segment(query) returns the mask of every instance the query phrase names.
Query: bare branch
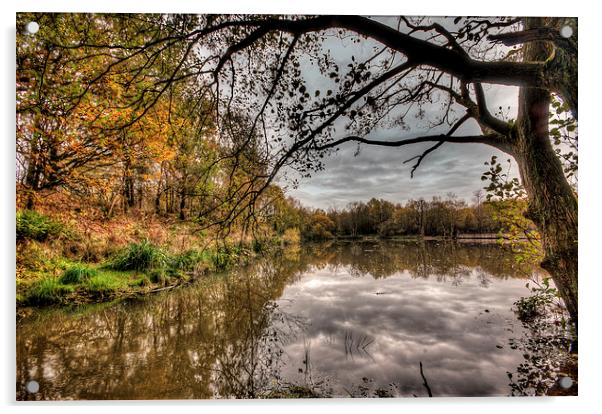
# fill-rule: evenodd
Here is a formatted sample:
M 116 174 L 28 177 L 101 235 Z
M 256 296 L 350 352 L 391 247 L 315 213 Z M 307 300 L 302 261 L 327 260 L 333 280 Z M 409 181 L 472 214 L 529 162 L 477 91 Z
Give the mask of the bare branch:
M 453 143 L 478 143 L 490 145 L 496 147 L 499 145 L 500 134 L 475 135 L 469 136 L 449 136 L 445 134 L 438 135 L 431 135 L 414 138 L 393 141 L 375 140 L 365 138 L 357 136 L 348 136 L 315 148 L 319 150 L 324 150 L 336 147 L 347 142 L 358 142 L 364 144 L 391 147 L 399 147 L 407 145 L 429 142 L 437 142 L 441 141 Z
M 441 140 L 433 146 L 424 151 L 420 156 L 413 157 L 405 161 L 404 160 L 404 164 L 413 160 L 417 158 L 417 162 L 413 166 L 410 175 L 412 179 L 415 172 L 422 162 L 427 155 L 434 151 L 441 146 L 447 141 Z M 461 118 L 457 121 L 446 135 L 447 137 L 451 137 L 452 134 L 465 122 L 472 117 L 467 113 Z
M 423 365 L 421 361 L 420 362 L 420 373 L 423 380 L 423 385 L 426 389 L 429 397 L 433 397 L 432 391 L 424 374 L 423 369 Z

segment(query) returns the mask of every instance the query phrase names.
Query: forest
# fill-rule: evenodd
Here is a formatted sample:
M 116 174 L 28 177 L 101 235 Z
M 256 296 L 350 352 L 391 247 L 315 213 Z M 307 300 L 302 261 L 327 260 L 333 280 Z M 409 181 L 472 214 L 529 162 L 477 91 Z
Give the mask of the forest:
M 18 298 L 27 303 L 60 301 L 77 291 L 92 300 L 111 298 L 113 290 L 154 290 L 188 279 L 200 269 L 220 269 L 271 246 L 331 238 L 369 236 L 392 237 L 409 236 L 455 238 L 460 234 L 495 234 L 533 242 L 544 267 L 551 273 L 572 315 L 576 320 L 576 237 L 577 117 L 576 36 L 564 38 L 555 29 L 574 20 L 505 18 L 494 20 L 460 17 L 430 24 L 424 18 L 396 18 L 396 25 L 360 16 L 144 15 L 21 13 L 17 15 L 16 132 L 17 276 Z M 517 164 L 521 179 L 511 178 L 495 156 L 483 168 L 484 187 L 468 203 L 452 194 L 434 194 L 432 200 L 417 199 L 401 203 L 375 198 L 330 211 L 310 208 L 287 196 L 287 188 L 325 168 L 324 159 L 346 144 L 393 147 L 430 143 L 421 155 L 410 158 L 412 176 L 419 173 L 423 161 L 444 144 L 486 144 L 509 155 Z M 483 84 L 521 85 L 517 118 L 509 118 L 502 107 L 491 113 Z M 377 42 L 369 58 L 352 57 L 346 66 L 323 45 L 331 39 L 345 39 L 348 34 L 354 43 Z M 395 140 L 372 138 L 384 127 L 408 131 L 409 118 L 427 119 L 433 133 Z M 327 81 L 316 88 L 303 75 L 312 67 Z M 429 119 L 425 106 L 440 102 L 443 115 Z M 455 134 L 471 121 L 477 124 L 482 134 Z M 39 25 L 34 34 L 24 29 L 31 20 Z M 61 283 L 72 278 L 84 285 Z
M 382 237 L 411 236 L 423 237 L 427 236 L 454 239 L 460 234 L 479 236 L 484 235 L 494 239 L 508 231 L 504 224 L 504 211 L 510 203 L 486 201 L 483 196 L 484 191 L 475 191 L 474 203 L 468 204 L 451 193 L 444 197 L 435 196 L 430 202 L 423 199 L 411 200 L 404 204 L 390 202 L 386 200 L 373 198 L 366 202 L 353 202 L 343 209 L 315 210 L 304 208 L 294 199 L 290 199 L 287 207 L 288 223 L 294 224 L 299 229 L 302 239 L 307 240 L 329 239 L 337 237 L 358 237 L 370 235 Z M 525 227 L 523 237 L 527 237 L 530 232 L 535 232 L 535 227 Z

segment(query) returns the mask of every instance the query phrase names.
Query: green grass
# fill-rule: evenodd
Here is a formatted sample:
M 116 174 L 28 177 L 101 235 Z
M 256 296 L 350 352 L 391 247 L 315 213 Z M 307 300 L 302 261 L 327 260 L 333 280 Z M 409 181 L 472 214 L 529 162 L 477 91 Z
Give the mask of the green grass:
M 37 305 L 58 303 L 65 295 L 74 291 L 74 287 L 64 285 L 59 282 L 59 280 L 53 277 L 47 277 L 34 282 L 26 297 L 26 302 Z
M 95 295 L 101 294 L 125 292 L 141 287 L 148 286 L 150 282 L 145 274 L 134 280 L 134 273 L 130 271 L 114 271 L 106 269 L 98 269 L 79 263 L 70 267 L 58 278 L 51 275 L 44 275 L 36 281 L 28 285 L 24 285 L 20 289 L 20 303 L 31 305 L 48 305 L 62 303 L 67 295 L 77 295 L 86 292 Z
M 120 274 L 113 272 L 101 272 L 90 278 L 89 280 L 85 281 L 83 285 L 86 290 L 93 293 L 104 293 L 113 292 L 125 289 L 129 286 L 130 279 L 128 274 Z
M 140 288 L 148 286 L 152 283 L 148 276 L 145 274 L 140 277 L 131 281 L 130 281 L 128 285 L 132 287 L 140 287 Z
M 138 243 L 132 243 L 103 265 L 98 265 L 80 262 L 74 262 L 61 257 L 52 259 L 44 258 L 44 252 L 40 250 L 40 260 L 35 261 L 35 266 L 28 270 L 30 276 L 38 279 L 33 282 L 25 280 L 17 286 L 20 303 L 32 305 L 44 305 L 60 303 L 66 303 L 66 296 L 75 303 L 80 303 L 115 298 L 156 286 L 169 286 L 177 284 L 188 279 L 190 274 L 203 274 L 208 270 L 219 272 L 226 270 L 239 263 L 241 258 L 245 258 L 249 251 L 241 247 L 228 245 L 202 251 L 190 250 L 174 255 L 170 255 L 160 248 L 146 240 Z
M 44 241 L 50 238 L 59 236 L 66 233 L 66 229 L 63 224 L 37 212 L 30 210 L 24 210 L 16 212 L 16 236 L 17 240 L 23 240 L 27 239 L 40 241 Z
M 98 275 L 98 270 L 90 267 L 83 264 L 77 264 L 64 271 L 62 275 L 59 280 L 61 284 L 79 284 L 89 280 L 94 277 Z
M 128 271 L 126 270 L 145 271 L 166 267 L 169 261 L 168 256 L 158 247 L 146 240 L 139 243 L 133 243 L 116 255 L 108 265 L 108 268 L 117 270 Z
M 39 272 L 39 279 L 35 282 L 21 284 L 19 288 L 20 303 L 34 305 L 46 305 L 64 302 L 65 296 L 73 294 L 82 296 L 79 300 L 88 301 L 92 298 L 118 297 L 122 293 L 133 292 L 154 285 L 164 286 L 174 284 L 188 277 L 182 272 L 198 267 L 207 260 L 207 255 L 192 251 L 179 255 L 171 257 L 155 246 L 146 241 L 136 244 L 132 244 L 122 251 L 105 266 L 97 266 L 84 263 L 65 261 L 61 262 L 61 267 L 55 266 L 51 269 L 44 269 Z M 63 272 L 60 277 L 55 277 L 53 273 L 58 270 Z

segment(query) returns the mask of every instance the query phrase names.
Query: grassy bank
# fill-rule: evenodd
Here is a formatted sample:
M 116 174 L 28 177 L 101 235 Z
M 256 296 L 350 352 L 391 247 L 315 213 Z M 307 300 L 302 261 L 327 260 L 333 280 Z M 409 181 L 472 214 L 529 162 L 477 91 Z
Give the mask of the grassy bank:
M 188 283 L 211 272 L 221 272 L 246 263 L 253 257 L 273 247 L 279 240 L 274 238 L 261 242 L 250 240 L 218 239 L 198 230 L 192 223 L 166 221 L 156 217 L 137 218 L 132 216 L 111 221 L 82 220 L 69 222 L 31 211 L 19 211 L 17 215 L 17 306 L 69 305 L 109 301 L 121 298 L 143 295 L 165 290 Z

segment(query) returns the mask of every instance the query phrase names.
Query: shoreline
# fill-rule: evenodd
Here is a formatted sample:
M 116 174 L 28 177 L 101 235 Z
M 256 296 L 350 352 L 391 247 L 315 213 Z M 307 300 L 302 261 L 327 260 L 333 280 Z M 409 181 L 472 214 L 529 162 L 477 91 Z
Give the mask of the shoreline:
M 237 269 L 248 265 L 251 261 L 287 247 L 270 244 L 257 251 L 246 247 L 236 247 L 225 251 L 210 249 L 200 252 L 190 250 L 169 256 L 164 264 L 136 270 L 115 269 L 109 261 L 98 263 L 75 261 L 70 261 L 62 265 L 62 274 L 58 275 L 54 272 L 43 273 L 36 278 L 28 280 L 17 280 L 16 303 L 17 319 L 24 309 L 67 308 L 72 306 L 91 305 L 144 297 L 192 284 L 204 278 Z M 78 277 L 75 281 L 66 279 L 75 270 Z
M 240 248 L 229 253 L 224 265 L 218 266 L 213 262 L 218 253 L 207 250 L 205 255 L 188 269 L 175 269 L 169 266 L 161 268 L 149 268 L 145 270 L 111 270 L 108 263 L 70 262 L 64 266 L 63 277 L 49 273 L 30 281 L 18 281 L 16 302 L 17 318 L 24 309 L 65 308 L 76 306 L 98 304 L 144 297 L 165 291 L 190 285 L 208 276 L 234 270 L 243 267 L 259 257 L 289 248 L 296 249 L 319 242 L 309 241 L 297 245 L 277 244 L 269 244 L 259 251 L 255 251 L 249 248 Z M 418 236 L 394 236 L 390 237 L 368 236 L 342 237 L 324 240 L 323 242 L 345 243 L 382 242 L 393 241 L 417 243 L 435 241 L 440 242 L 489 244 L 498 243 L 498 239 L 461 237 L 454 239 L 437 236 L 429 236 L 422 238 Z M 94 274 L 93 278 L 71 283 L 62 282 L 65 272 L 74 267 L 79 267 Z M 49 283 L 48 292 L 45 296 L 35 292 L 45 282 Z M 110 276 L 109 282 L 99 283 L 95 279 L 106 277 Z

